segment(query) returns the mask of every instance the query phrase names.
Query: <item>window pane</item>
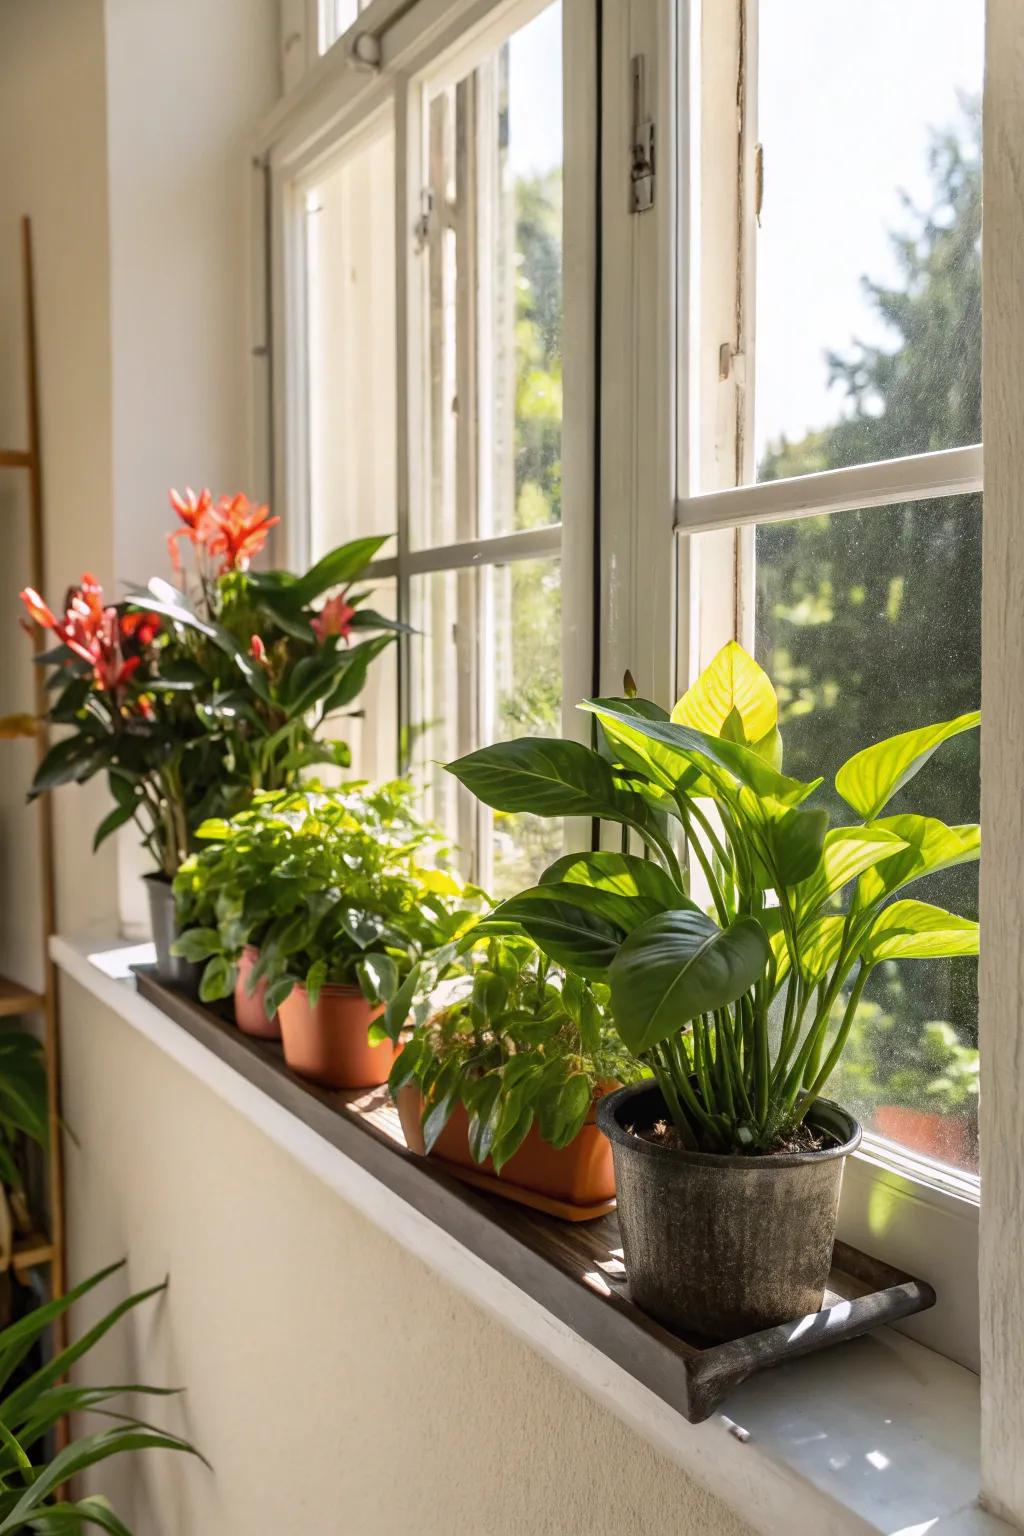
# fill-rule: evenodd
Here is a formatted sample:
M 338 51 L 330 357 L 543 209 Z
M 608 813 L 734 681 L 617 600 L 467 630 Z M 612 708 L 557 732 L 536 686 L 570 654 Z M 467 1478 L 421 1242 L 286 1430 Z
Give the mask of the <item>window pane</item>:
M 325 174 L 306 194 L 309 478 L 312 554 L 316 557 L 345 540 L 373 533 L 394 533 L 396 526 L 394 135 L 389 123 Z
M 888 736 L 976 709 L 980 696 L 980 497 L 966 496 L 767 525 L 756 530 L 756 653 L 777 687 L 782 708 L 786 771 L 800 778 L 826 775 L 815 802 L 827 805 L 840 825 L 856 819 L 831 788 L 836 770 L 855 750 Z M 827 1089 L 879 1134 L 966 1169 L 977 1169 L 977 990 L 975 960 L 885 962 L 873 973 L 850 1047 Z M 884 814 L 915 811 L 955 825 L 979 819 L 978 737 L 972 731 L 944 745 L 911 783 L 894 798 Z M 968 864 L 926 877 L 901 894 L 977 917 L 977 865 Z
M 561 519 L 562 320 L 562 172 L 561 9 L 552 4 L 456 84 L 437 91 L 429 101 L 427 178 L 433 201 L 421 252 L 426 265 L 426 391 L 429 403 L 423 502 L 413 517 L 413 544 L 422 547 L 556 523 Z
M 412 580 L 412 621 L 418 631 L 411 644 L 412 758 L 416 779 L 427 786 L 430 813 L 464 849 L 464 867 L 495 896 L 508 895 L 532 882 L 563 851 L 560 825 L 530 816 L 506 816 L 490 812 L 438 766 L 483 744 L 524 735 L 560 734 L 561 690 L 560 570 L 558 560 L 525 560 L 502 566 L 433 573 Z
M 762 480 L 980 442 L 980 100 L 983 54 L 983 0 L 850 0 L 823 6 L 819 0 L 761 0 L 758 10 L 757 135 L 764 153 L 763 204 L 756 243 L 754 454 L 756 479 Z

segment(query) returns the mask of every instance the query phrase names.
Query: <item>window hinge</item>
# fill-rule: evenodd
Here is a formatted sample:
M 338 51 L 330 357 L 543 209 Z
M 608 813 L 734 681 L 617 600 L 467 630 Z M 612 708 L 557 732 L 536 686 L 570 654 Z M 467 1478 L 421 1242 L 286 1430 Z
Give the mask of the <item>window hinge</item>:
M 644 91 L 645 60 L 643 55 L 637 55 L 631 60 L 633 97 L 633 120 L 630 165 L 630 211 L 638 214 L 653 208 L 655 187 L 655 126 L 653 120 L 645 114 Z
M 435 211 L 435 199 L 433 189 L 429 187 L 421 189 L 420 200 L 420 216 L 416 221 L 413 229 L 414 247 L 417 254 L 423 253 L 428 244 L 432 228 Z

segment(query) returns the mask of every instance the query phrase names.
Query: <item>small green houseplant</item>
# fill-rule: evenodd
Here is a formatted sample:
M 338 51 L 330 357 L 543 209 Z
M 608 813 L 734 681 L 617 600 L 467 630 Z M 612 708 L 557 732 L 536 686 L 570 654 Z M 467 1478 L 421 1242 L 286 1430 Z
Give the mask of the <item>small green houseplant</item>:
M 100 1494 L 77 1498 L 67 1492 L 70 1480 L 112 1456 L 143 1449 L 164 1449 L 198 1455 L 194 1447 L 181 1437 L 148 1424 L 112 1406 L 128 1394 L 173 1395 L 168 1390 L 139 1385 L 90 1387 L 66 1381 L 68 1370 L 131 1309 L 164 1290 L 167 1282 L 121 1301 L 80 1339 L 32 1370 L 28 1358 L 55 1320 L 123 1265 L 116 1264 L 89 1278 L 58 1299 L 41 1305 L 0 1332 L 0 1536 L 33 1532 L 43 1536 L 72 1536 L 87 1529 L 107 1531 L 110 1536 L 131 1536 L 131 1531 Z M 63 1418 L 88 1411 L 112 1420 L 109 1427 L 75 1438 L 51 1459 L 46 1460 L 46 1437 Z
M 242 1004 L 238 982 L 246 949 L 251 951 L 243 988 L 262 995 L 266 1020 L 279 1016 L 286 1058 L 298 1071 L 340 1088 L 384 1083 L 395 1052 L 382 1038 L 366 1039 L 371 1022 L 425 956 L 459 937 L 472 919 L 476 896 L 441 865 L 448 850 L 438 831 L 415 814 L 410 786 L 396 782 L 374 787 L 359 783 L 335 791 L 313 787 L 259 797 L 253 807 L 230 821 L 210 821 L 199 830 L 208 847 L 183 867 L 174 885 L 183 932 L 174 948 L 186 960 L 205 963 L 199 994 L 205 1002 L 236 994 L 236 1012 Z
M 613 1020 L 626 1047 L 654 1073 L 655 1088 L 626 1089 L 602 1105 L 601 1122 L 613 1137 L 625 1249 L 635 1295 L 664 1321 L 723 1336 L 818 1308 L 828 1270 L 843 1157 L 860 1139 L 854 1118 L 824 1101 L 823 1092 L 850 1036 L 867 979 L 882 961 L 976 954 L 977 923 L 902 893 L 918 878 L 979 856 L 978 826 L 950 826 L 907 811 L 886 815 L 886 807 L 944 742 L 978 724 L 977 713 L 903 733 L 857 752 L 836 773 L 835 790 L 853 814 L 848 825 L 831 826 L 828 812 L 809 803 L 822 781 L 802 782 L 784 775 L 776 694 L 762 668 L 736 644 L 726 646 L 671 712 L 633 695 L 587 701 L 599 731 L 598 746 L 530 738 L 495 744 L 449 765 L 455 776 L 494 809 L 554 816 L 591 816 L 622 828 L 623 853 L 584 853 L 551 867 L 536 886 L 501 904 L 493 920 L 517 922 L 555 961 L 609 985 Z M 804 1191 L 800 1222 L 784 1220 L 778 1200 L 790 1201 L 795 1168 Z M 671 1240 L 670 1231 L 691 1230 L 694 1240 L 685 1256 Z
M 178 574 L 175 584 L 156 578 L 115 604 L 107 602 L 97 580 L 87 572 L 56 614 L 31 588 L 20 594 L 32 619 L 57 641 L 36 659 L 47 668 L 52 699 L 46 718 L 63 731 L 35 774 L 31 795 L 105 774 L 115 805 L 96 830 L 95 845 L 133 819 L 156 866 L 148 885 L 164 979 L 185 979 L 169 958 L 171 904 L 168 883 L 193 847 L 196 829 L 204 820 L 242 810 L 257 789 L 287 789 L 311 763 L 349 763 L 345 743 L 320 739 L 325 720 L 349 708 L 366 682 L 368 667 L 401 627 L 368 608 L 369 590 L 351 590 L 385 539 L 362 538 L 331 551 L 303 575 L 249 569 L 277 520 L 242 496 L 214 498 L 205 491 L 170 497 L 180 525 L 170 540 Z M 177 552 L 182 539 L 193 553 L 191 570 L 183 572 Z
M 612 1199 L 614 1183 L 608 1146 L 594 1126 L 596 1099 L 611 1088 L 646 1074 L 624 1048 L 611 1024 L 607 986 L 578 977 L 554 964 L 526 935 L 511 934 L 475 941 L 457 963 L 458 974 L 432 992 L 435 1006 L 427 1019 L 417 1025 L 391 1070 L 389 1085 L 399 1107 L 408 1143 L 416 1150 L 436 1153 L 463 1170 L 485 1168 L 505 1177 L 503 1192 L 548 1197 L 588 1213 Z

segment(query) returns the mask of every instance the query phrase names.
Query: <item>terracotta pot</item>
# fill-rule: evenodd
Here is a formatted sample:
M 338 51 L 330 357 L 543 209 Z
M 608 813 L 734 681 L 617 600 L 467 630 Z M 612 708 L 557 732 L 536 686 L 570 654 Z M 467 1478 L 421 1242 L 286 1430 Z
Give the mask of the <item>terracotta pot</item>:
M 534 1192 L 550 1200 L 591 1208 L 614 1200 L 615 1184 L 611 1146 L 596 1126 L 596 1099 L 579 1134 L 565 1148 L 554 1148 L 542 1140 L 535 1124 L 519 1149 L 497 1173 L 490 1158 L 479 1164 L 472 1158 L 469 1147 L 469 1118 L 462 1104 L 456 1108 L 430 1154 L 457 1168 L 492 1179 L 513 1199 L 518 1190 Z M 398 1092 L 397 1107 L 408 1147 L 422 1156 L 424 1149 L 421 1121 L 424 1101 L 416 1084 L 407 1084 Z
M 962 1121 L 930 1112 L 900 1106 L 884 1105 L 876 1108 L 874 1115 L 875 1127 L 879 1134 L 909 1149 L 958 1167 L 971 1167 L 971 1161 L 967 1125 Z
M 267 982 L 260 979 L 251 995 L 247 989 L 248 980 L 259 956 L 256 946 L 246 945 L 238 963 L 238 972 L 234 993 L 234 1008 L 235 1022 L 241 1031 L 256 1037 L 268 1039 L 280 1039 L 281 1033 L 279 1019 L 276 1013 L 271 1020 L 267 1019 L 264 1005 Z
M 367 1040 L 369 1026 L 383 1010 L 382 1006 L 369 1004 L 357 987 L 325 985 L 314 1007 L 310 1005 L 305 988 L 297 985 L 278 1009 L 285 1062 L 296 1072 L 312 1080 L 333 1088 L 368 1088 L 384 1085 L 399 1050 L 389 1040 L 373 1046 Z
M 638 1306 L 673 1331 L 726 1341 L 819 1311 L 830 1269 L 844 1162 L 860 1143 L 861 1128 L 849 1113 L 820 1098 L 813 1107 L 809 1122 L 834 1139 L 824 1150 L 757 1156 L 690 1152 L 644 1139 L 632 1127 L 650 1127 L 669 1116 L 659 1087 L 647 1082 L 621 1089 L 600 1102 L 598 1124 L 613 1146 L 620 1230 L 631 1296 Z

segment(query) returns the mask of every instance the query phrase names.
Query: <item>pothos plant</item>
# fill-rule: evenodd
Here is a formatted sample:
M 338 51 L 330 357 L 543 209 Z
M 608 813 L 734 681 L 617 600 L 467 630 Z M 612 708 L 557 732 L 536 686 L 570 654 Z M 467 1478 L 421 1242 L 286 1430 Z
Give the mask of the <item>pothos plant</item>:
M 190 961 L 205 963 L 199 994 L 205 1002 L 227 996 L 235 987 L 238 960 L 245 944 L 257 945 L 260 956 L 249 977 L 251 989 L 266 981 L 265 1006 L 270 1018 L 296 985 L 304 986 L 313 1004 L 325 984 L 358 985 L 373 1003 L 391 1000 L 423 956 L 457 940 L 472 921 L 479 895 L 442 866 L 448 850 L 438 830 L 415 814 L 411 786 L 399 781 L 374 787 L 362 783 L 328 791 L 313 785 L 299 790 L 258 795 L 252 808 L 229 821 L 210 820 L 197 833 L 207 846 L 184 865 L 173 883 L 182 932 L 174 951 Z
M 978 857 L 979 827 L 953 826 L 907 811 L 885 815 L 886 808 L 942 744 L 979 723 L 975 712 L 885 739 L 856 753 L 837 771 L 834 788 L 853 814 L 848 825 L 831 826 L 828 812 L 809 803 L 823 779 L 803 782 L 784 775 L 775 689 L 755 660 L 734 643 L 726 646 L 671 712 L 634 695 L 586 701 L 599 729 L 594 749 L 573 741 L 528 738 L 492 745 L 449 764 L 450 771 L 488 805 L 500 811 L 597 818 L 622 828 L 623 851 L 582 853 L 557 861 L 536 885 L 498 906 L 492 922 L 517 924 L 556 962 L 609 987 L 612 1016 L 625 1046 L 654 1072 L 682 1146 L 712 1152 L 766 1153 L 789 1142 L 821 1096 L 850 1036 L 867 981 L 881 961 L 977 954 L 977 923 L 902 893 L 922 876 Z M 634 837 L 644 856 L 627 850 Z
M 528 937 L 512 934 L 473 942 L 458 964 L 458 974 L 433 995 L 437 1007 L 413 1031 L 392 1069 L 388 1086 L 395 1097 L 406 1084 L 416 1084 L 423 1099 L 422 1119 L 425 1147 L 429 1153 L 458 1105 L 468 1113 L 470 1155 L 481 1164 L 490 1157 L 498 1172 L 515 1153 L 535 1124 L 542 1139 L 557 1149 L 566 1146 L 579 1134 L 598 1091 L 636 1079 L 644 1071 L 624 1048 L 611 1025 L 607 986 L 575 975 L 554 964 Z
M 361 538 L 332 551 L 300 577 L 285 571 L 256 572 L 249 568 L 278 520 L 242 495 L 216 500 L 207 491 L 170 496 L 181 525 L 168 537 L 178 580 L 155 579 L 112 604 L 88 572 L 67 595 L 60 616 L 31 588 L 21 593 L 29 613 L 58 643 L 35 658 L 48 669 L 49 721 L 66 729 L 37 770 L 31 795 L 105 773 L 115 804 L 96 832 L 96 844 L 134 818 L 159 872 L 171 878 L 193 846 L 195 830 L 203 820 L 243 809 L 257 789 L 287 789 L 309 765 L 327 761 L 345 767 L 351 758 L 344 742 L 320 739 L 325 720 L 351 706 L 366 682 L 368 667 L 402 626 L 367 607 L 370 591 L 352 589 L 385 538 Z M 193 552 L 189 570 L 182 570 L 181 543 Z

